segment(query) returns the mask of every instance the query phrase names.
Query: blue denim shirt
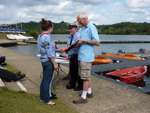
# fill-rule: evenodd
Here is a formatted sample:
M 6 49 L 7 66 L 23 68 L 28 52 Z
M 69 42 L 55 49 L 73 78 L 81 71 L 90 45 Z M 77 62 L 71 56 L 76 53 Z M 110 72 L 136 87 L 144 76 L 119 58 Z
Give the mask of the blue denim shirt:
M 68 45 L 70 46 L 74 44 L 80 39 L 80 35 L 79 32 L 77 32 L 73 35 L 70 35 L 68 38 Z M 68 56 L 71 57 L 73 55 L 78 54 L 78 52 L 79 48 L 77 47 L 76 47 L 72 48 L 72 49 L 68 51 Z
M 80 31 L 80 36 L 81 40 L 86 40 L 90 41 L 91 40 L 95 40 L 99 42 L 100 41 L 97 29 L 96 29 L 95 25 L 94 25 L 91 23 L 87 24 L 89 25 L 80 28 L 79 33 Z M 87 62 L 91 62 L 94 61 L 95 57 L 94 50 L 94 46 L 92 45 L 86 44 L 84 44 L 80 46 L 79 51 L 78 57 L 79 61 Z
M 37 42 L 38 49 L 39 55 L 40 53 L 40 58 L 41 62 L 45 62 L 49 61 L 49 58 L 55 58 L 55 49 L 56 51 L 55 44 L 51 41 L 51 37 L 50 34 L 42 34 L 44 35 L 39 35 Z

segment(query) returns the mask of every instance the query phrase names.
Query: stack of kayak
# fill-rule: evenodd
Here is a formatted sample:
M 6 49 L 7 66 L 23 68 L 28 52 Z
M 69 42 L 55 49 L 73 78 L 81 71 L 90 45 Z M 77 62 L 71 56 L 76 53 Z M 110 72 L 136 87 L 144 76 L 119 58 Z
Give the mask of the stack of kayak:
M 125 53 L 114 54 L 112 53 L 104 53 L 106 54 L 99 55 L 95 57 L 95 62 L 94 60 L 93 65 L 106 64 L 114 62 L 113 61 L 111 58 L 125 59 L 132 60 L 144 60 L 142 58 L 135 54 Z
M 137 67 L 133 67 L 121 69 L 117 69 L 113 71 L 113 70 L 110 72 L 105 72 L 104 76 L 114 79 L 118 80 L 127 84 L 130 84 L 143 87 L 145 85 L 144 81 L 144 77 L 147 72 L 147 66 L 135 66 Z M 129 63 L 132 60 L 137 61 L 137 62 L 142 60 L 144 59 L 135 54 L 127 53 L 120 53 L 116 54 L 110 53 L 104 53 L 106 54 L 99 55 L 95 57 L 95 61 L 93 63 L 94 65 L 98 65 L 105 64 L 113 63 L 115 62 L 111 59 L 115 59 L 122 60 L 121 63 L 122 62 L 127 62 L 125 61 L 128 60 Z M 121 59 L 126 59 L 126 60 L 124 60 Z

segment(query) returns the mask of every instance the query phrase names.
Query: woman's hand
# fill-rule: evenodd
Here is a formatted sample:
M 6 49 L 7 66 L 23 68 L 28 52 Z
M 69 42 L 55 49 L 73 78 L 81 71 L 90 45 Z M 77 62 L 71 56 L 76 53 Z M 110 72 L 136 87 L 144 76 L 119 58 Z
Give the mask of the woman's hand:
M 59 67 L 57 63 L 56 64 L 55 59 L 50 59 L 50 61 L 52 61 L 54 67 L 54 71 L 55 69 L 57 71 Z
M 56 70 L 57 71 L 59 67 L 57 63 L 54 63 L 54 70 Z
M 60 49 L 58 50 L 62 53 L 65 52 L 64 49 Z
M 58 50 L 63 53 L 64 52 L 66 52 L 68 48 L 62 48 L 58 49 Z

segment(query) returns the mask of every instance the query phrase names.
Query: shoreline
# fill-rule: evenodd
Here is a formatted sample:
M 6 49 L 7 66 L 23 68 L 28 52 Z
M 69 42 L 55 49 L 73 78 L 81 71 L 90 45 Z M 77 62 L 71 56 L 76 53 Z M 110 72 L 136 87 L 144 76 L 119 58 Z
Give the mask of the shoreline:
M 15 41 L 4 39 L 0 39 L 0 46 L 5 47 L 16 46 L 17 45 L 17 41 Z
M 132 44 L 137 43 L 150 43 L 150 41 L 100 41 L 100 44 L 131 44 L 134 43 Z M 67 44 L 67 42 L 65 41 L 56 41 L 56 44 Z
M 25 41 L 21 40 L 23 41 L 19 40 L 9 40 L 5 38 L 1 37 L 0 40 L 0 47 L 7 47 L 20 46 L 24 46 L 28 45 L 37 44 L 37 42 L 34 38 L 34 40 L 29 40 Z M 132 41 L 128 40 L 123 41 L 125 40 L 121 41 L 113 40 L 104 40 L 99 42 L 101 43 L 99 44 L 149 44 L 150 42 L 150 41 L 145 41 L 139 40 L 135 41 L 137 40 L 130 40 Z M 64 41 L 58 40 L 54 42 L 59 45 L 63 45 L 67 44 L 67 41 Z M 62 35 L 60 34 L 54 34 L 57 35 Z
M 12 40 L 4 39 L 0 39 L 0 47 L 9 47 L 18 46 L 22 46 L 30 44 L 35 44 L 38 43 L 34 40 L 28 41 L 22 41 Z
M 37 41 L 24 41 L 26 42 L 22 41 L 18 41 L 6 40 L 1 40 L 0 45 L 2 47 L 9 47 L 18 46 L 22 46 L 30 44 L 37 44 Z M 146 43 L 144 44 L 148 43 L 146 44 L 150 43 L 150 41 L 101 41 L 100 44 L 137 44 L 140 43 L 138 44 L 144 43 L 142 44 Z M 56 44 L 63 45 L 68 43 L 65 41 L 55 41 Z

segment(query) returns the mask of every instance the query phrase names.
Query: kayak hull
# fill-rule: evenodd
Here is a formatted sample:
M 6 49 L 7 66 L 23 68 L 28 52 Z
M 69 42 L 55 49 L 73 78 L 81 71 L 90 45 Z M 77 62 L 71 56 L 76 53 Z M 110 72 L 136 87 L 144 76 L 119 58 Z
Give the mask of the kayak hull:
M 112 63 L 112 60 L 111 59 L 99 56 L 96 56 L 95 61 L 91 63 L 94 65 L 105 64 Z
M 144 77 L 147 71 L 147 67 L 145 66 L 139 66 L 135 67 L 129 68 L 113 71 L 113 72 L 106 73 L 106 76 L 109 77 L 117 79 L 123 82 L 128 84 L 132 84 L 138 86 L 144 86 L 144 85 L 143 81 L 144 83 Z M 143 84 L 141 84 L 142 82 Z
M 123 53 L 117 54 L 109 53 L 105 53 L 107 54 L 103 54 L 102 56 L 107 57 L 119 58 L 131 60 L 142 60 L 142 58 L 141 58 L 135 54 Z

